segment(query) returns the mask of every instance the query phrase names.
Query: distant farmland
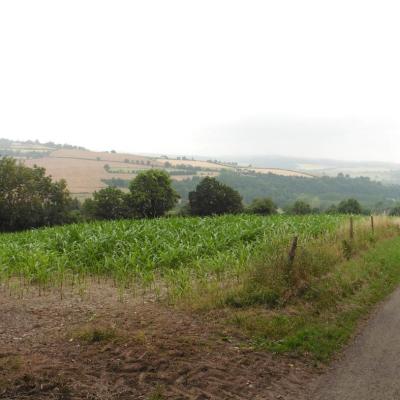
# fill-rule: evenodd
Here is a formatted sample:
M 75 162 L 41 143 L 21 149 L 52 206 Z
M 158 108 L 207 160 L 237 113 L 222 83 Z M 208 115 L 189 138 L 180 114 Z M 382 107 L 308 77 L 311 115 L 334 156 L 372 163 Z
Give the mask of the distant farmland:
M 178 181 L 190 179 L 194 177 L 217 176 L 223 171 L 229 171 L 246 174 L 256 173 L 261 174 L 272 174 L 284 176 L 311 177 L 311 175 L 295 171 L 273 168 L 256 168 L 249 166 L 239 166 L 234 163 L 225 163 L 214 160 L 205 161 L 189 159 L 185 157 L 173 158 L 165 157 L 149 157 L 127 153 L 105 152 L 96 152 L 73 146 L 50 143 L 43 144 L 36 142 L 14 142 L 4 139 L 0 139 L 0 155 L 11 156 L 25 161 L 26 165 L 30 166 L 37 165 L 46 169 L 47 173 L 57 180 L 65 179 L 72 194 L 81 197 L 86 197 L 95 191 L 106 187 L 111 182 L 125 182 L 123 186 L 139 172 L 150 168 L 161 168 L 170 173 L 173 180 Z

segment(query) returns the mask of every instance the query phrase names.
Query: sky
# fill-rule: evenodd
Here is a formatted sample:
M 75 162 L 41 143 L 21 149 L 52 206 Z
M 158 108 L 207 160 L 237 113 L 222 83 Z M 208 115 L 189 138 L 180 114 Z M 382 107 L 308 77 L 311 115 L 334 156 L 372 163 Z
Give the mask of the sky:
M 400 53 L 398 49 L 400 4 L 396 1 L 250 0 L 155 1 L 51 0 L 1 0 L 0 5 L 0 137 L 20 140 L 35 139 L 80 145 L 95 150 L 114 150 L 127 152 L 197 155 L 277 155 L 355 160 L 400 161 Z

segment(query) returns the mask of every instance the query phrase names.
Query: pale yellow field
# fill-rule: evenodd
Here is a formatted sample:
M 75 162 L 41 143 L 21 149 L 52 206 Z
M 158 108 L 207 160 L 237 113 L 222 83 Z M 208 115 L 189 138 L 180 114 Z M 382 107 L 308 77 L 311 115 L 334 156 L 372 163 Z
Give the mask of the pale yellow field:
M 130 154 L 125 154 L 105 152 L 95 152 L 82 150 L 66 149 L 53 151 L 48 157 L 25 160 L 26 165 L 30 166 L 37 165 L 45 168 L 47 173 L 57 180 L 62 179 L 66 179 L 70 192 L 74 195 L 87 196 L 96 191 L 107 186 L 102 180 L 116 178 L 125 179 L 132 179 L 136 176 L 130 171 L 153 168 L 163 168 L 166 162 L 173 166 L 184 165 L 203 168 L 211 171 L 198 171 L 196 176 L 210 176 L 217 177 L 223 169 L 250 171 L 261 173 L 269 173 L 286 176 L 313 177 L 310 174 L 287 170 L 274 168 L 244 168 L 220 165 L 215 163 L 205 161 L 193 160 L 182 160 L 158 158 L 152 158 Z M 171 179 L 179 181 L 192 178 L 192 175 L 173 175 Z M 124 172 L 110 173 L 103 168 L 107 163 L 112 171 L 122 170 Z
M 156 160 L 163 165 L 167 162 L 173 166 L 182 165 L 197 167 L 203 168 L 212 169 L 216 171 L 220 171 L 222 169 L 232 169 L 232 167 L 221 165 L 218 164 L 205 161 L 193 160 L 184 160 L 166 159 L 160 158 Z
M 153 164 L 158 166 L 162 166 L 163 164 L 159 163 L 154 158 L 154 160 L 147 157 L 130 154 L 122 153 L 100 152 L 96 152 L 81 150 L 73 150 L 63 149 L 61 150 L 57 150 L 51 153 L 49 157 L 56 158 L 69 158 L 88 159 L 95 160 L 100 159 L 101 161 L 114 162 L 124 162 L 125 160 L 134 161 L 142 161 L 146 162 L 149 161 Z
M 84 159 L 68 158 L 62 158 L 46 157 L 40 159 L 30 160 L 26 160 L 25 164 L 29 166 L 37 165 L 45 168 L 47 173 L 57 180 L 62 179 L 66 180 L 70 191 L 74 194 L 79 193 L 91 193 L 107 186 L 102 180 L 114 178 L 130 179 L 134 178 L 134 174 L 115 173 L 109 174 L 104 168 L 104 164 L 109 164 L 111 168 L 117 168 L 126 167 L 126 163 L 107 161 L 101 161 Z M 151 167 L 138 165 L 136 169 L 147 169 Z
M 296 171 L 282 169 L 276 168 L 245 168 L 246 170 L 251 171 L 258 173 L 268 174 L 269 173 L 277 175 L 286 176 L 304 177 L 308 178 L 312 178 L 314 177 L 310 174 L 304 173 Z

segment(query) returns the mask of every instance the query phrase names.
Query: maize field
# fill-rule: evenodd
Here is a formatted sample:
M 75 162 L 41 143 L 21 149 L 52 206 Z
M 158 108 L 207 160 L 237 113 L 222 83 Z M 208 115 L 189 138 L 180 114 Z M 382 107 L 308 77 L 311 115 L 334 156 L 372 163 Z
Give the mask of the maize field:
M 0 235 L 0 280 L 4 281 L 8 279 L 18 277 L 25 283 L 54 284 L 67 280 L 82 279 L 86 277 L 107 277 L 127 286 L 131 284 L 150 285 L 158 279 L 165 279 L 171 282 L 184 282 L 194 277 L 205 279 L 226 274 L 239 275 L 246 267 L 251 259 L 261 252 L 272 252 L 289 245 L 291 238 L 295 235 L 299 235 L 303 243 L 324 235 L 330 235 L 337 231 L 345 217 L 328 215 L 292 216 L 280 216 L 231 215 L 218 217 L 198 218 L 167 218 L 148 220 L 128 220 L 105 222 L 97 222 L 34 230 Z

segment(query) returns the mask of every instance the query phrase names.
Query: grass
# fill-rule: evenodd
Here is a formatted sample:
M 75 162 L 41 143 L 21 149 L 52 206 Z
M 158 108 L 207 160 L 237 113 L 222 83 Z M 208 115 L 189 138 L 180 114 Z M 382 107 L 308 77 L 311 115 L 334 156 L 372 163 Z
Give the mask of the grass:
M 162 386 L 158 385 L 153 391 L 148 398 L 148 400 L 162 400 L 165 398 L 163 394 L 164 390 L 163 390 Z
M 312 280 L 307 290 L 294 298 L 283 307 L 272 310 L 258 307 L 247 308 L 231 312 L 229 322 L 247 334 L 252 345 L 259 349 L 266 349 L 279 353 L 289 353 L 293 355 L 309 356 L 313 359 L 324 362 L 329 360 L 348 340 L 354 332 L 360 319 L 368 314 L 373 306 L 390 294 L 400 282 L 400 238 L 396 237 L 378 243 L 375 248 L 351 260 L 337 264 L 326 275 Z
M 10 356 L 0 357 L 0 373 L 10 372 L 13 371 L 17 371 L 21 368 L 22 364 L 22 362 L 20 356 L 16 355 L 12 355 Z
M 13 288 L 16 284 L 23 290 L 34 284 L 40 288 L 59 287 L 61 292 L 66 285 L 81 285 L 87 278 L 112 279 L 120 291 L 131 290 L 134 294 L 153 295 L 182 307 L 208 312 L 217 308 L 225 314 L 225 321 L 245 335 L 253 347 L 309 357 L 325 362 L 348 340 L 360 318 L 400 282 L 400 248 L 398 219 L 376 217 L 374 233 L 372 232 L 369 219 L 360 217 L 355 220 L 355 234 L 353 240 L 349 238 L 348 217 L 339 215 L 281 216 L 265 217 L 250 215 L 239 215 L 210 218 L 175 218 L 133 221 L 98 222 L 0 235 L 0 282 Z M 76 337 L 88 343 L 115 340 L 116 332 L 107 328 L 92 326 L 78 333 Z M 294 262 L 288 262 L 288 253 L 293 236 L 300 238 Z
M 118 336 L 115 329 L 109 327 L 99 326 L 87 326 L 80 329 L 75 332 L 71 335 L 73 339 L 74 338 L 78 340 L 86 343 L 91 344 L 102 342 L 107 342 L 115 340 Z
M 1 356 L 0 354 L 0 392 L 7 386 L 10 376 L 14 374 L 19 372 L 22 368 L 23 364 L 21 357 L 18 355 L 11 355 Z

